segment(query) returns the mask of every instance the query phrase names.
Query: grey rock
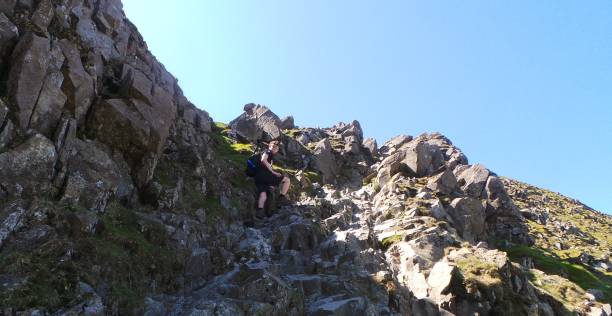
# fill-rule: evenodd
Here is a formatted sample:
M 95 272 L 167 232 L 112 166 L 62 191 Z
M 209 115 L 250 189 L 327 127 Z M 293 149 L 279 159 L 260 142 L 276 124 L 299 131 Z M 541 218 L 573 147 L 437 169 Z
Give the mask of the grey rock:
M 18 28 L 8 19 L 4 13 L 0 13 L 0 70 L 3 70 L 5 66 L 5 58 L 9 55 L 11 51 L 14 47 L 17 41 L 19 34 Z M 2 11 L 2 7 L 8 5 L 4 3 L 9 1 L 3 1 L 0 5 L 0 11 Z
M 16 0 L 2 0 L 4 1 L 0 1 L 0 12 L 2 13 L 10 16 L 13 15 L 13 11 L 15 7 L 16 3 Z
M 122 152 L 129 163 L 134 164 L 141 161 L 148 154 L 157 154 L 162 148 L 176 114 L 176 108 L 170 104 L 157 104 L 156 108 L 133 99 L 131 105 L 121 99 L 108 99 L 94 105 L 92 118 L 90 127 L 98 140 Z M 150 179 L 150 176 L 144 176 L 143 180 Z
M 81 41 L 85 47 L 100 52 L 104 59 L 108 60 L 119 55 L 119 53 L 116 48 L 113 39 L 109 36 L 103 33 L 99 32 L 92 18 L 92 14 L 93 10 L 85 5 L 83 2 L 72 8 L 71 12 L 77 19 L 76 29 L 75 30 Z
M 212 129 L 212 118 L 210 117 L 208 112 L 201 110 L 197 108 L 190 102 L 184 97 L 179 98 L 177 105 L 178 105 L 178 115 L 190 124 L 194 126 L 204 132 L 210 132 Z
M 455 176 L 450 169 L 446 169 L 445 171 L 431 178 L 428 182 L 427 187 L 432 190 L 439 192 L 443 194 L 450 194 L 457 189 L 457 181 Z
M 281 135 L 281 121 L 278 116 L 265 106 L 252 104 L 247 104 L 245 107 L 245 112 L 229 123 L 229 127 L 241 137 L 250 142 L 254 143 L 260 140 L 267 141 L 279 138 Z
M 480 164 L 476 164 L 467 168 L 463 168 L 455 171 L 455 175 L 456 175 L 463 190 L 470 196 L 474 198 L 480 198 L 482 194 L 490 174 L 490 172 L 487 168 Z
M 485 210 L 480 201 L 476 199 L 468 197 L 463 198 L 457 198 L 452 201 L 450 207 L 446 210 L 452 218 L 456 225 L 456 227 L 464 239 L 473 242 L 482 239 L 483 235 L 485 232 Z
M 549 304 L 544 302 L 541 302 L 537 304 L 538 306 L 538 311 L 539 315 L 546 316 L 555 316 L 554 310 L 553 309 Z
M 54 172 L 54 167 L 57 159 L 57 155 L 54 144 L 49 140 L 40 134 L 36 134 L 28 139 L 26 142 L 18 146 L 13 150 L 0 154 L 0 184 L 9 195 L 14 196 L 38 194 L 44 194 L 50 192 L 51 188 L 51 182 Z
M 14 126 L 11 120 L 7 119 L 3 127 L 0 127 L 1 128 L 0 133 L 0 151 L 2 151 L 11 141 L 13 137 Z
M 427 283 L 428 283 L 430 287 L 429 296 L 436 301 L 441 301 L 444 295 L 448 294 L 451 286 L 455 283 L 460 282 L 460 278 L 458 275 L 458 271 L 456 267 L 447 263 L 443 261 L 438 261 L 433 267 L 427 279 Z
M 20 40 L 12 55 L 12 64 L 9 76 L 8 90 L 13 103 L 16 107 L 19 127 L 23 130 L 27 129 L 31 115 L 35 105 L 50 63 L 50 43 L 48 39 L 35 35 L 31 32 L 24 35 Z
M 601 300 L 605 298 L 604 292 L 598 289 L 588 289 L 586 294 L 590 294 L 592 296 L 592 300 Z
M 30 118 L 29 127 L 35 129 L 47 137 L 51 137 L 54 133 L 55 129 L 59 122 L 63 108 L 67 100 L 67 98 L 61 90 L 64 77 L 61 72 L 54 71 L 45 78 L 37 101 Z
M 94 81 L 91 76 L 82 65 L 80 53 L 75 45 L 64 38 L 59 44 L 67 62 L 67 66 L 65 69 L 65 83 L 62 88 L 67 97 L 67 107 L 73 114 L 76 119 L 79 126 L 84 124 L 85 117 L 89 110 L 94 97 Z
M 314 158 L 313 162 L 314 164 L 314 168 L 321 172 L 322 178 L 322 183 L 333 183 L 338 172 L 338 168 L 337 164 L 332 148 L 331 144 L 327 138 L 325 138 L 317 143 L 314 150 Z
M 8 119 L 7 116 L 9 112 L 9 108 L 6 105 L 1 99 L 0 102 L 0 132 L 2 131 L 2 127 L 6 124 L 4 124 L 7 119 Z
M 439 316 L 440 314 L 439 308 L 435 302 L 428 298 L 419 299 L 414 301 L 412 305 L 412 315 L 429 316 Z
M 53 5 L 50 0 L 41 0 L 38 4 L 37 8 L 33 14 L 32 13 L 31 20 L 32 24 L 39 28 L 41 31 L 46 32 L 49 25 L 54 15 L 54 9 Z
M 78 236 L 82 234 L 94 235 L 100 232 L 103 228 L 102 222 L 94 212 L 90 211 L 78 211 L 69 215 L 69 221 L 71 225 L 72 235 Z
M 128 198 L 134 189 L 130 178 L 105 151 L 100 148 L 92 141 L 83 141 L 79 139 L 73 139 L 70 143 L 66 145 L 62 152 L 62 158 L 66 166 L 66 178 L 62 189 L 61 200 L 80 205 L 93 212 L 104 212 L 108 201 L 111 197 L 115 197 L 120 200 L 124 200 Z
M 337 131 L 344 138 L 345 138 L 349 136 L 353 136 L 356 137 L 356 141 L 360 144 L 363 140 L 363 132 L 359 122 L 357 120 L 353 120 L 350 124 L 341 123 L 334 127 Z
M 339 316 L 364 315 L 366 307 L 364 298 L 358 297 L 344 299 L 336 297 L 328 297 L 313 303 L 313 306 L 309 310 L 307 315 L 316 316 L 330 315 Z
M 13 232 L 17 230 L 23 226 L 23 218 L 26 211 L 17 203 L 11 203 L 4 208 L 0 212 L 0 231 L 0 250 L 5 241 Z
M 376 140 L 372 138 L 368 138 L 364 140 L 362 145 L 372 157 L 377 157 L 378 155 L 378 148 Z
M 121 1 L 113 0 L 107 1 L 101 1 L 97 9 L 96 14 L 92 17 L 97 26 L 100 31 L 109 36 L 112 36 L 113 31 L 118 29 L 122 26 L 124 17 L 122 11 L 122 6 Z
M 394 137 L 390 140 L 385 143 L 380 149 L 381 152 L 385 153 L 389 153 L 390 150 L 395 150 L 400 148 L 405 144 L 413 140 L 413 137 L 408 135 L 399 135 Z
M 361 150 L 360 145 L 360 144 L 357 140 L 356 136 L 347 136 L 345 139 L 344 153 L 359 154 Z
M 289 129 L 294 129 L 295 127 L 294 120 L 293 116 L 287 116 L 281 120 L 280 127 L 280 129 L 284 130 Z
M 438 147 L 429 144 L 418 139 L 408 144 L 402 151 L 404 152 L 404 158 L 401 163 L 416 176 L 421 177 L 430 175 L 436 171 L 443 163 L 443 159 L 439 158 L 442 155 Z

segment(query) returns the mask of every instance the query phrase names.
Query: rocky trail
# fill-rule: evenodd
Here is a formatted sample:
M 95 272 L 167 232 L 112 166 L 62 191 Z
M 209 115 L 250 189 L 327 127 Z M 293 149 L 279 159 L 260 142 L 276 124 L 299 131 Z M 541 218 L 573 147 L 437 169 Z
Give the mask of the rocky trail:
M 136 27 L 126 17 L 120 0 L 0 0 L 0 315 L 14 316 L 53 315 L 539 315 L 612 315 L 611 239 L 612 219 L 574 200 L 500 176 L 480 164 L 469 163 L 466 155 L 440 133 L 425 133 L 419 136 L 399 135 L 379 146 L 374 139 L 366 138 L 358 120 L 323 128 L 297 127 L 292 117 L 280 118 L 268 107 L 249 102 L 241 115 L 228 124 L 218 123 L 184 96 L 177 81 L 151 53 Z M 267 219 L 253 223 L 254 185 L 243 173 L 245 162 L 262 141 L 282 140 L 275 167 L 291 178 L 290 205 L 279 206 Z

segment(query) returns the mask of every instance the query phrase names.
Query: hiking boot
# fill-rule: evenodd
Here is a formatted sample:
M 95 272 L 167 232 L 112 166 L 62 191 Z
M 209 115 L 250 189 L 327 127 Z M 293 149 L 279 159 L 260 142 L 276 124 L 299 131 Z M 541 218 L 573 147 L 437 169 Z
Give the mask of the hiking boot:
M 256 208 L 255 213 L 255 219 L 260 220 L 262 220 L 266 218 L 265 210 L 262 208 Z

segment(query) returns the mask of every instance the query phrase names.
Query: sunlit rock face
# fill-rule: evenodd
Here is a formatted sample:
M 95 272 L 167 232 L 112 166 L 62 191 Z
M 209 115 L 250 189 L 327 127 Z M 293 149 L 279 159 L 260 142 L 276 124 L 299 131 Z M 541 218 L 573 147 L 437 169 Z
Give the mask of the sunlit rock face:
M 469 165 L 465 154 L 441 133 L 396 136 L 379 147 L 357 120 L 324 128 L 297 126 L 292 116 L 281 119 L 267 106 L 251 103 L 243 107 L 244 112 L 228 124 L 214 123 L 208 113 L 194 106 L 182 93 L 176 79 L 153 57 L 136 28 L 126 18 L 119 0 L 4 0 L 0 2 L 0 246 L 0 315 L 475 315 L 560 315 L 573 313 L 610 315 L 606 287 L 583 289 L 564 277 L 539 271 L 540 260 L 562 260 L 539 251 L 540 257 L 522 255 L 535 242 L 539 249 L 557 249 L 560 256 L 577 246 L 582 250 L 572 262 L 594 273 L 610 272 L 610 245 L 603 234 L 593 237 L 585 226 L 554 207 L 571 209 L 599 231 L 611 231 L 610 218 L 500 176 L 480 164 Z M 288 203 L 276 203 L 277 195 L 270 191 L 264 220 L 254 219 L 254 183 L 243 174 L 247 158 L 275 138 L 282 144 L 273 164 L 292 181 Z

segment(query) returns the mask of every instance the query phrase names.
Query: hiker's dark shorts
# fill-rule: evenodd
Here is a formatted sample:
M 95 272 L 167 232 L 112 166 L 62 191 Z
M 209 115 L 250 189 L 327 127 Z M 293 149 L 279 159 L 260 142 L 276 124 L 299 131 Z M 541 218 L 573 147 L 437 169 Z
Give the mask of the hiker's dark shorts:
M 278 186 L 282 181 L 284 177 L 275 175 L 270 172 L 258 172 L 255 177 L 255 182 L 258 194 L 269 191 L 275 186 Z

